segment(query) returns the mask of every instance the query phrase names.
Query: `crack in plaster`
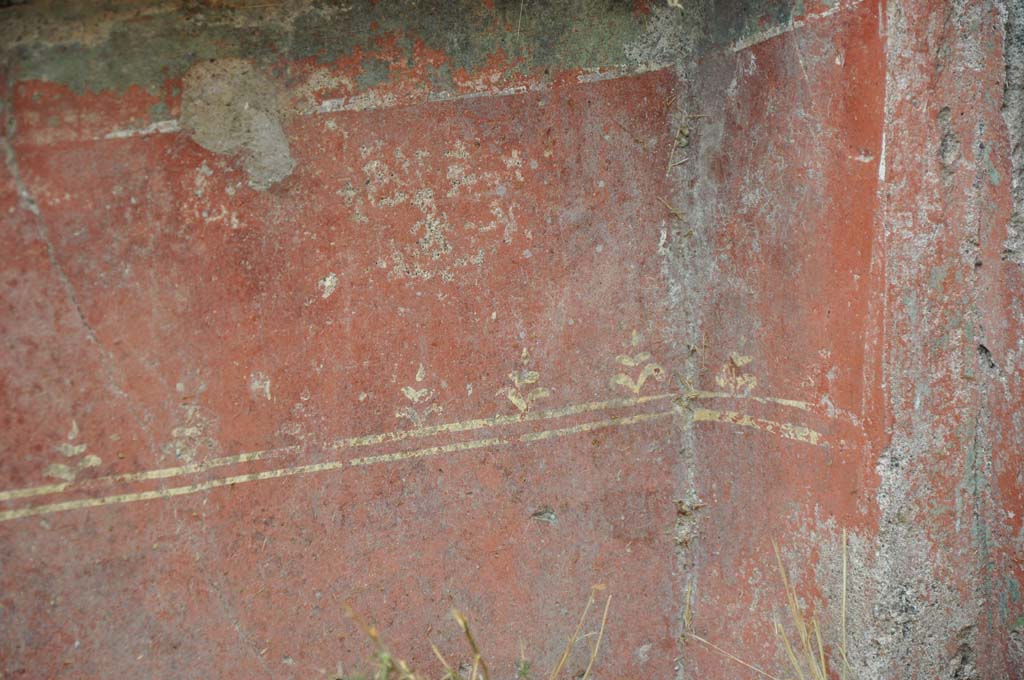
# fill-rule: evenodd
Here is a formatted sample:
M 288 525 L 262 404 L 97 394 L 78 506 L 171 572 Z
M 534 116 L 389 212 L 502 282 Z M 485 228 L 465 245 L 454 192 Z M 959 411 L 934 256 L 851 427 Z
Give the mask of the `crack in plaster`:
M 57 277 L 71 306 L 85 331 L 88 341 L 94 345 L 99 353 L 108 388 L 115 396 L 125 400 L 130 413 L 147 437 L 152 451 L 156 451 L 155 442 L 152 433 L 144 418 L 140 415 L 138 406 L 130 396 L 118 385 L 113 368 L 113 358 L 100 340 L 95 330 L 88 320 L 81 306 L 76 289 L 56 254 L 56 249 L 50 237 L 47 225 L 37 202 L 28 188 L 21 174 L 14 143 L 16 131 L 16 120 L 12 105 L 9 101 L 1 103 L 7 109 L 5 134 L 0 139 L 0 144 L 3 148 L 5 165 L 10 173 L 22 207 L 34 216 L 37 236 L 44 245 L 49 263 Z M 13 80 L 8 81 L 8 91 L 13 87 Z

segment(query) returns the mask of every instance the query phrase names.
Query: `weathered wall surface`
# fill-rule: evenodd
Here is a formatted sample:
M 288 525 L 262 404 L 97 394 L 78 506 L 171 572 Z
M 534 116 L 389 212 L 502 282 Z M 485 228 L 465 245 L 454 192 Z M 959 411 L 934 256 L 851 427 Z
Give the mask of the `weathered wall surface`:
M 887 378 L 893 436 L 880 461 L 882 524 L 879 599 L 892 614 L 880 626 L 893 642 L 894 668 L 918 668 L 922 676 L 946 673 L 952 677 L 1019 677 L 1022 658 L 1006 646 L 1020 624 L 1021 545 L 1020 427 L 1021 269 L 1006 252 L 1007 225 L 1012 212 L 1012 176 L 1008 130 L 1000 114 L 1006 73 L 1003 34 L 1007 8 L 997 3 L 909 3 L 891 8 L 888 18 L 889 65 L 886 110 L 887 171 L 883 185 L 886 250 Z M 927 634 L 942 643 L 923 651 L 917 640 Z
M 824 435 L 815 454 L 805 443 L 780 446 L 767 437 L 739 449 L 728 432 L 693 428 L 696 492 L 707 505 L 695 561 L 698 599 L 694 615 L 708 640 L 730 640 L 733 649 L 762 649 L 761 658 L 778 669 L 778 642 L 763 632 L 766 615 L 788 620 L 770 556 L 772 540 L 779 542 L 793 572 L 801 573 L 831 641 L 841 640 L 841 528 L 851 529 L 848 624 L 850 669 L 859 677 L 1020 677 L 1020 404 L 1020 269 L 1016 255 L 1013 193 L 1019 180 L 1019 158 L 1011 165 L 1011 142 L 1019 157 L 1019 23 L 1020 6 L 980 2 L 846 3 L 804 7 L 799 16 L 770 18 L 754 33 L 737 33 L 724 18 L 729 46 L 704 60 L 696 98 L 709 116 L 699 126 L 701 165 L 692 168 L 694 208 L 703 220 L 703 251 L 685 257 L 711 259 L 698 325 L 720 353 L 707 363 L 728 366 L 729 338 L 761 373 L 752 392 L 805 399 L 807 413 L 773 407 L 772 414 L 796 414 Z M 721 656 L 691 644 L 697 676 L 721 672 Z
M 653 33 L 644 8 L 621 3 L 516 8 L 446 3 L 305 4 L 279 9 L 134 4 L 103 11 L 11 9 L 5 101 L 4 415 L 2 468 L 3 673 L 7 676 L 322 677 L 368 657 L 369 641 L 344 615 L 346 604 L 376 624 L 420 669 L 438 671 L 430 641 L 454 657 L 466 646 L 447 613 L 455 605 L 470 614 L 494 674 L 508 678 L 524 651 L 537 669 L 553 667 L 593 585 L 604 583 L 616 604 L 604 639 L 603 673 L 667 678 L 676 672 L 676 624 L 682 601 L 673 529 L 683 470 L 669 370 L 679 364 L 675 325 L 660 250 L 675 73 L 646 59 L 658 49 L 684 50 L 681 12 Z M 588 655 L 581 643 L 565 672 L 582 672 Z
M 787 619 L 772 541 L 822 630 L 833 667 L 840 667 L 843 529 L 848 536 L 847 621 L 851 678 L 1014 678 L 1022 674 L 1020 341 L 1021 25 L 1020 3 L 736 0 L 664 4 L 659 2 L 142 3 L 32 3 L 2 10 L 4 128 L 0 478 L 0 672 L 15 677 L 208 676 L 325 677 L 365 656 L 367 643 L 342 614 L 346 603 L 370 618 L 422 669 L 437 670 L 428 641 L 457 650 L 460 633 L 443 619 L 452 605 L 470 613 L 495 677 L 511 677 L 522 649 L 540 670 L 552 666 L 592 585 L 604 582 L 613 599 L 596 677 L 733 678 L 753 673 L 683 633 L 684 629 L 780 677 L 787 666 L 770 622 Z M 581 644 L 570 670 L 587 666 Z
M 695 555 L 694 626 L 699 635 L 777 674 L 785 667 L 770 621 L 789 621 L 772 546 L 774 540 L 814 602 L 831 644 L 840 641 L 841 529 L 851 531 L 855 589 L 866 588 L 865 562 L 878 525 L 874 457 L 885 441 L 882 359 L 883 262 L 878 224 L 885 79 L 885 37 L 875 3 L 846 3 L 810 8 L 799 17 L 772 17 L 760 26 L 738 30 L 734 14 L 717 14 L 709 18 L 709 30 L 721 43 L 701 61 L 694 98 L 700 105 L 694 144 L 699 162 L 686 168 L 695 188 L 689 195 L 699 227 L 685 257 L 708 283 L 691 305 L 699 315 L 700 348 L 690 361 L 696 387 L 723 393 L 713 408 L 729 418 L 695 409 L 694 420 L 735 421 L 743 427 L 693 426 L 692 437 L 695 495 L 706 505 L 699 513 L 700 532 Z M 688 644 L 694 677 L 738 672 L 736 666 L 702 645 Z M 860 672 L 880 651 L 860 646 L 850 658 L 858 677 L 884 677 Z M 862 622 L 873 615 L 859 606 L 872 597 L 864 592 L 851 601 L 851 620 Z M 851 647 L 867 633 L 862 625 L 854 625 Z

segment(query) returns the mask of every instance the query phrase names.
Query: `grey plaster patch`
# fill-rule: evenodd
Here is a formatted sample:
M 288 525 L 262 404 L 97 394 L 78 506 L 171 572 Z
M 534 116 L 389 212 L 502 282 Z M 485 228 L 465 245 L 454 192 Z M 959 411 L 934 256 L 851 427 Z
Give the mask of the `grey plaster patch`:
M 283 128 L 278 90 L 273 82 L 256 70 L 250 62 L 240 59 L 228 58 L 197 63 L 184 75 L 181 121 L 184 130 L 202 147 L 215 153 L 240 157 L 251 187 L 263 191 L 290 175 L 295 166 Z

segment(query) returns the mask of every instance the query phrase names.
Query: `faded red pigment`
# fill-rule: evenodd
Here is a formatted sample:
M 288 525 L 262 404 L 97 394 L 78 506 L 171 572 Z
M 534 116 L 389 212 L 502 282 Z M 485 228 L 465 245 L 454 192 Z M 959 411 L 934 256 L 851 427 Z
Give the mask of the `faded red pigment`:
M 1020 412 L 1021 266 L 1003 255 L 1013 208 L 1009 140 L 1001 109 L 1005 71 L 1001 3 L 810 1 L 783 20 L 765 10 L 736 35 L 710 37 L 683 62 L 533 67 L 509 54 L 509 41 L 473 67 L 452 67 L 454 55 L 396 32 L 335 58 L 282 56 L 261 72 L 281 88 L 281 126 L 294 167 L 265 190 L 251 186 L 245 154 L 215 153 L 197 142 L 181 108 L 186 77 L 171 71 L 159 83 L 93 91 L 11 70 L 3 80 L 5 164 L 0 170 L 0 387 L 0 672 L 5 677 L 328 677 L 368 656 L 370 641 L 344 614 L 350 605 L 419 669 L 441 671 L 429 645 L 468 659 L 451 607 L 467 612 L 494 677 L 511 677 L 523 653 L 543 672 L 556 663 L 594 584 L 612 598 L 594 678 L 748 678 L 722 649 L 782 678 L 787 665 L 771 622 L 787 618 L 773 542 L 809 613 L 819 616 L 834 670 L 841 641 L 843 531 L 848 537 L 848 655 L 859 677 L 1019 677 L 1022 662 Z M 670 8 L 637 0 L 631 14 L 661 22 Z M 588 667 L 589 647 L 580 642 L 566 665 L 572 678 Z M 371 62 L 388 62 L 388 79 L 359 90 Z
M 483 623 L 477 635 L 494 659 L 517 657 L 520 639 L 533 650 L 570 632 L 593 584 L 605 581 L 617 601 L 606 648 L 624 674 L 638 662 L 631 651 L 658 640 L 649 663 L 670 674 L 674 601 L 672 518 L 677 459 L 673 451 L 672 326 L 665 312 L 657 252 L 668 149 L 664 102 L 671 96 L 672 77 L 655 74 L 549 88 L 516 96 L 299 117 L 288 128 L 297 171 L 266 194 L 249 189 L 239 168 L 176 134 L 18 144 L 19 173 L 38 204 L 38 217 L 22 209 L 9 176 L 6 207 L 20 219 L 6 234 L 13 307 L 8 314 L 11 445 L 33 455 L 5 460 L 7 486 L 25 491 L 49 483 L 42 461 L 73 465 L 96 454 L 97 469 L 84 468 L 67 488 L 8 501 L 3 526 L 8 564 L 34 567 L 6 575 L 19 598 L 13 622 L 28 634 L 36 670 L 108 677 L 130 671 L 173 675 L 231 664 L 240 673 L 310 674 L 343 658 L 359 658 L 369 643 L 343 616 L 347 604 L 373 618 L 392 640 L 462 644 L 446 613 L 455 604 Z

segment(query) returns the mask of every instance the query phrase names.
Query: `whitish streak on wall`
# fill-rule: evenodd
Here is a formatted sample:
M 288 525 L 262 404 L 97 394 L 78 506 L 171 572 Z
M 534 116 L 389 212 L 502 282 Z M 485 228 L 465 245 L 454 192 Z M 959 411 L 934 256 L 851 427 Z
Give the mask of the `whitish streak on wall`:
M 338 276 L 332 272 L 317 282 L 317 289 L 322 299 L 327 299 L 333 294 L 337 287 L 338 283 Z
M 251 392 L 254 397 L 261 398 L 268 400 L 272 400 L 271 391 L 271 381 L 269 377 L 262 372 L 257 371 L 251 374 L 249 386 Z
M 180 125 L 178 119 L 171 119 L 167 120 L 159 121 L 140 128 L 130 128 L 114 130 L 104 135 L 103 139 L 118 139 L 147 136 L 154 134 L 159 134 L 172 133 L 180 131 Z
M 393 94 L 381 94 L 372 92 L 322 101 L 310 110 L 296 111 L 300 115 L 316 115 L 386 109 L 428 102 L 448 102 L 481 98 L 513 96 L 530 92 L 548 91 L 552 84 L 544 82 L 498 89 L 491 89 L 451 94 L 444 92 L 431 92 L 424 96 L 412 96 L 400 99 Z M 670 66 L 665 64 L 652 63 L 633 68 L 622 66 L 581 73 L 577 78 L 578 82 L 587 83 L 639 75 L 647 72 L 661 70 Z M 113 130 L 95 139 L 120 139 L 179 132 L 181 128 L 178 119 L 167 119 L 137 128 L 125 128 Z
M 808 15 L 802 19 L 793 19 L 783 24 L 771 27 L 751 34 L 734 42 L 730 48 L 735 53 L 749 48 L 753 46 L 805 26 L 811 22 L 829 17 L 839 12 L 848 10 L 860 4 L 861 0 L 851 0 L 850 2 L 840 3 L 822 12 Z

